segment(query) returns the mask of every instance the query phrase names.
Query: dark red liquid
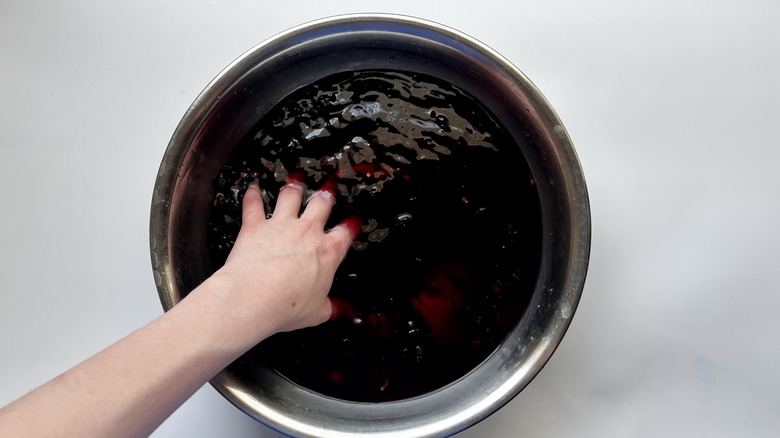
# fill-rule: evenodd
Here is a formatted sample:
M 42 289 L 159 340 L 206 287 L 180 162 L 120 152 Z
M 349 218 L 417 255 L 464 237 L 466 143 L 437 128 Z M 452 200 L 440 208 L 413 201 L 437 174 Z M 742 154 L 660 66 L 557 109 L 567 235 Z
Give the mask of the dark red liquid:
M 240 228 L 240 200 L 248 182 L 257 177 L 267 196 L 267 211 L 272 210 L 279 187 L 293 169 L 303 170 L 309 188 L 316 190 L 329 175 L 337 177 L 338 197 L 330 225 L 354 214 L 364 221 L 363 231 L 336 274 L 330 296 L 340 305 L 336 319 L 317 327 L 273 336 L 246 354 L 245 362 L 260 363 L 306 388 L 340 399 L 377 402 L 409 398 L 440 388 L 469 372 L 492 353 L 521 317 L 530 299 L 539 266 L 541 234 L 539 199 L 528 167 L 517 145 L 473 98 L 450 84 L 422 75 L 382 71 L 337 74 L 294 92 L 264 117 L 237 150 L 215 180 L 215 195 L 209 223 L 209 239 L 214 270 L 223 264 Z

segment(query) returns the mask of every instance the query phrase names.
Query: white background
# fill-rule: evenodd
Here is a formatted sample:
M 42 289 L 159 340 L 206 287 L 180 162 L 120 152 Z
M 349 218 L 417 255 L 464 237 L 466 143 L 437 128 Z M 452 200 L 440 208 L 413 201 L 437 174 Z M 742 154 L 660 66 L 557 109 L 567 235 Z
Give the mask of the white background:
M 567 126 L 585 170 L 592 203 L 593 241 L 589 274 L 581 303 L 559 351 L 532 384 L 501 411 L 458 436 L 465 437 L 652 437 L 661 436 L 756 437 L 780 435 L 780 289 L 778 281 L 780 230 L 780 1 L 505 1 L 280 2 L 156 1 L 120 2 L 90 1 L 52 2 L 2 0 L 0 8 L 0 406 L 7 403 L 161 314 L 148 257 L 148 218 L 155 175 L 172 132 L 193 99 L 224 66 L 258 42 L 302 22 L 339 13 L 372 11 L 404 13 L 434 20 L 471 34 L 509 58 L 539 86 Z M 154 437 L 279 437 L 276 433 L 251 420 L 206 385 L 157 430 Z

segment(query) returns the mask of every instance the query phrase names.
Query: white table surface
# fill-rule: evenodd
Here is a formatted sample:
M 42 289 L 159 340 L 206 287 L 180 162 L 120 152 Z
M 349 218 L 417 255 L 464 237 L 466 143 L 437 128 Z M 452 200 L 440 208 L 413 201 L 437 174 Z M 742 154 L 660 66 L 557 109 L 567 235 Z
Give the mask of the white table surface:
M 578 150 L 590 191 L 593 225 L 592 256 L 584 294 L 569 331 L 549 364 L 519 396 L 493 416 L 459 435 L 465 437 L 653 437 L 660 436 L 755 437 L 780 435 L 780 293 L 777 279 L 780 256 L 780 2 L 774 1 L 536 1 L 260 2 L 180 1 L 176 2 L 0 1 L 0 405 L 6 404 L 162 313 L 152 278 L 148 248 L 148 219 L 153 182 L 168 140 L 185 110 L 211 78 L 241 53 L 270 36 L 305 21 L 339 13 L 370 11 L 405 13 L 444 23 L 482 40 L 515 63 L 538 85 L 562 118 Z M 279 437 L 277 433 L 252 420 L 206 385 L 155 432 L 154 437 Z

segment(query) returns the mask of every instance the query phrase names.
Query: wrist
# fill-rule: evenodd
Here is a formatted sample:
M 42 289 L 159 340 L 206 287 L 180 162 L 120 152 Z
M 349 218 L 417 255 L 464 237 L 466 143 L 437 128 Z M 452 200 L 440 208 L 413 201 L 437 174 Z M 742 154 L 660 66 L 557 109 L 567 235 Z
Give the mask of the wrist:
M 277 331 L 274 315 L 266 315 L 266 306 L 257 309 L 255 303 L 263 301 L 258 297 L 248 297 L 237 276 L 223 270 L 219 270 L 193 291 L 175 307 L 183 306 L 193 320 L 192 325 L 200 328 L 202 337 L 221 354 L 232 357 L 231 361 Z

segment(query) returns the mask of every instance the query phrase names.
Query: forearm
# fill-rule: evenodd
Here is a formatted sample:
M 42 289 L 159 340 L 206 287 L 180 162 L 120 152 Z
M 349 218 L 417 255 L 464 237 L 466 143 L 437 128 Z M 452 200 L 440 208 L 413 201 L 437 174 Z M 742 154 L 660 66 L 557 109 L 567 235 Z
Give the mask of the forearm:
M 327 295 L 336 270 L 360 229 L 359 220 L 346 220 L 325 233 L 324 228 L 333 204 L 335 186 L 333 182 L 311 196 L 301 214 L 302 191 L 300 179 L 287 183 L 292 188 L 279 194 L 273 217 L 266 219 L 260 190 L 256 183 L 249 187 L 243 199 L 242 227 L 226 265 L 166 314 L 60 376 L 33 391 L 0 411 L 0 436 L 22 437 L 126 437 L 147 436 L 182 403 L 215 374 L 261 340 L 278 331 L 293 330 L 322 323 L 331 316 L 332 308 Z
M 221 307 L 231 304 L 222 299 L 227 292 L 218 278 L 206 283 L 166 314 L 32 392 L 0 411 L 0 430 L 4 436 L 85 436 L 108 436 L 115 437 L 147 436 L 182 403 L 207 381 L 255 342 L 271 333 L 272 327 L 258 326 L 259 331 L 248 336 L 240 321 L 229 320 L 230 312 Z

